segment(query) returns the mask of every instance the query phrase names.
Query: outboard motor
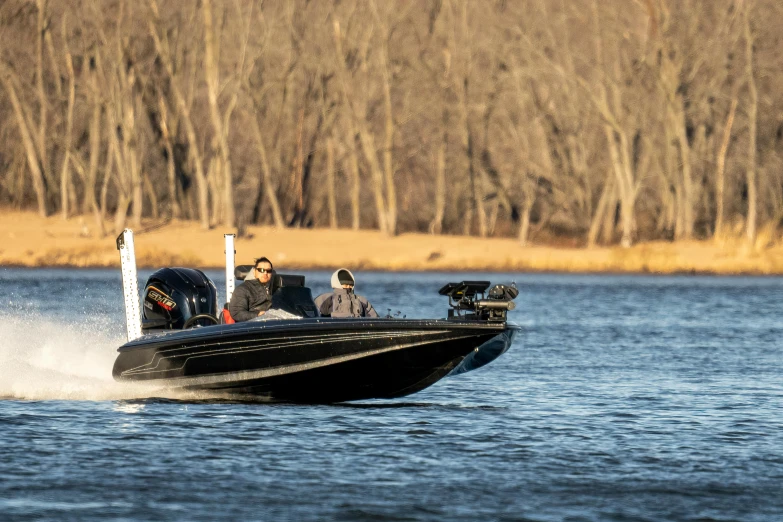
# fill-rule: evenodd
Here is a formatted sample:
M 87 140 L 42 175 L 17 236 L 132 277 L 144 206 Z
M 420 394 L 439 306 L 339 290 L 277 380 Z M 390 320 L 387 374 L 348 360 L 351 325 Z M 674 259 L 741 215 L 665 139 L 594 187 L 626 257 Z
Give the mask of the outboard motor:
M 515 308 L 514 300 L 518 295 L 519 291 L 515 284 L 509 285 L 496 284 L 491 289 L 489 281 L 464 281 L 457 283 L 448 283 L 439 290 L 440 295 L 448 296 L 450 308 L 447 319 L 498 321 L 505 321 L 507 317 L 507 312 Z
M 186 268 L 163 268 L 152 274 L 147 281 L 143 296 L 142 321 L 142 329 L 146 331 L 157 330 L 185 329 L 195 326 L 207 326 L 219 323 L 216 316 L 217 308 L 217 292 L 214 284 L 201 270 Z

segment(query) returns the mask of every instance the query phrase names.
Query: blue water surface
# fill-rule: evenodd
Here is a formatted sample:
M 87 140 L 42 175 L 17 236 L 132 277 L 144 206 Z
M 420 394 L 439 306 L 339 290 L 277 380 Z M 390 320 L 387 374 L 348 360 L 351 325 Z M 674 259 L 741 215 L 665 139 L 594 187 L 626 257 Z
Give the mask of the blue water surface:
M 0 344 L 0 520 L 324 520 L 582 520 L 783 521 L 783 363 L 782 278 L 649 277 L 486 274 L 357 273 L 357 289 L 382 313 L 399 311 L 409 317 L 444 317 L 447 303 L 436 291 L 449 280 L 488 278 L 499 283 L 515 280 L 522 290 L 511 318 L 524 328 L 511 350 L 486 368 L 444 380 L 421 392 L 403 399 L 320 406 L 221 402 L 148 396 L 113 398 L 111 363 L 125 332 L 119 271 L 0 269 L 0 311 L 5 319 Z M 306 273 L 315 294 L 328 290 L 329 273 Z M 209 272 L 222 292 L 222 272 Z

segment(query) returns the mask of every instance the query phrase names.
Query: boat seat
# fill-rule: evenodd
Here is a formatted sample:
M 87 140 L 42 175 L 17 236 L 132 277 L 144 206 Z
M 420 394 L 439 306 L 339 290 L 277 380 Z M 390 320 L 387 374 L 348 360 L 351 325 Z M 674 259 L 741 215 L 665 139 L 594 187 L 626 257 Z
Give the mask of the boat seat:
M 280 288 L 287 287 L 305 287 L 305 276 L 301 275 L 278 274 L 273 271 L 273 279 L 272 290 L 273 292 Z
M 235 267 L 234 274 L 236 279 L 244 281 L 247 276 L 252 274 L 254 270 L 254 265 L 240 265 Z

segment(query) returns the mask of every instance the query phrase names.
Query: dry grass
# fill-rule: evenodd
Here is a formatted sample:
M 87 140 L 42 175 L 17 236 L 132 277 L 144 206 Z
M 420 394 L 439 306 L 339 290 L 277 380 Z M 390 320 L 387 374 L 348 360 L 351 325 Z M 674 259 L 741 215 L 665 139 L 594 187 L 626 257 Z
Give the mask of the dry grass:
M 469 237 L 410 234 L 389 238 L 373 231 L 275 229 L 267 227 L 249 227 L 250 238 L 237 240 L 237 263 L 246 263 L 256 256 L 266 255 L 281 269 L 333 269 L 342 265 L 353 269 L 401 271 L 512 271 L 602 273 L 648 273 L 783 274 L 783 249 L 782 245 L 770 246 L 771 240 L 764 234 L 753 249 L 738 239 L 724 239 L 720 241 L 654 242 L 640 244 L 630 249 L 612 248 L 579 249 L 538 246 L 521 247 L 512 239 L 481 239 Z M 58 217 L 43 219 L 33 213 L 2 211 L 0 215 L 0 265 L 31 266 L 112 267 L 120 265 L 114 237 L 97 237 L 90 219 L 77 217 L 66 221 Z M 137 263 L 142 267 L 179 266 L 218 268 L 224 264 L 223 230 L 202 231 L 195 222 L 173 222 L 165 226 L 136 234 Z M 154 223 L 144 223 L 147 228 L 153 228 Z

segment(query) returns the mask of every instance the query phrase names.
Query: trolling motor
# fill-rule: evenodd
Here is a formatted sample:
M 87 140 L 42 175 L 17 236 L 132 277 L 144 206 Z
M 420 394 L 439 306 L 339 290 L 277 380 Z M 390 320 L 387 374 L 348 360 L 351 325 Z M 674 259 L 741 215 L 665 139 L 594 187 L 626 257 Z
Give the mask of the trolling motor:
M 440 295 L 448 296 L 449 300 L 448 320 L 468 320 L 505 321 L 507 317 L 507 312 L 515 308 L 514 300 L 518 295 L 519 291 L 514 282 L 511 286 L 499 284 L 490 287 L 491 283 L 487 281 L 464 281 L 457 283 L 448 283 L 439 290 Z

